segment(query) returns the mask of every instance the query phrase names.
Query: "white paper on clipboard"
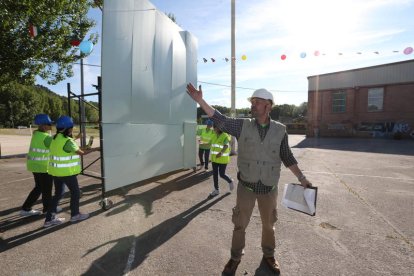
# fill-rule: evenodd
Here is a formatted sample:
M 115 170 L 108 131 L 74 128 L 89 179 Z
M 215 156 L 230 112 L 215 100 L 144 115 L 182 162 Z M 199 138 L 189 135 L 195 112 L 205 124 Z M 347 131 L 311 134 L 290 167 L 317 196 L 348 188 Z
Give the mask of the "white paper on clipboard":
M 288 208 L 305 213 L 309 215 L 314 216 L 316 212 L 317 188 L 317 187 L 304 188 L 302 185 L 291 183 L 285 185 L 282 200 L 282 205 Z

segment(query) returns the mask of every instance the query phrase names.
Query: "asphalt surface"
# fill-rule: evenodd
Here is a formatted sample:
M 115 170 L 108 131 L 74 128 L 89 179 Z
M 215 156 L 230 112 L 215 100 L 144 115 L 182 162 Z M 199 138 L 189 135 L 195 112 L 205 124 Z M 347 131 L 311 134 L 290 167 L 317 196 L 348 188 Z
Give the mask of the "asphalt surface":
M 102 198 L 100 180 L 91 177 L 79 176 L 82 192 L 80 211 L 92 213 L 90 219 L 77 223 L 66 222 L 62 225 L 43 229 L 44 216 L 21 218 L 19 212 L 22 203 L 33 186 L 33 176 L 25 170 L 25 160 L 22 156 L 28 146 L 21 146 L 0 158 L 0 275 L 219 275 L 229 258 L 232 229 L 231 215 L 235 202 L 235 193 L 227 193 L 228 187 L 224 181 L 220 181 L 220 195 L 211 199 L 206 198 L 213 186 L 211 173 L 203 170 L 194 171 L 181 171 L 134 184 L 105 195 L 114 203 L 112 208 L 105 211 L 98 205 Z M 278 199 L 278 221 L 276 225 L 276 257 L 281 265 L 281 275 L 414 275 L 414 140 L 306 138 L 301 135 L 290 135 L 289 140 L 296 158 L 307 177 L 319 188 L 316 216 L 312 217 L 287 209 L 280 205 L 281 195 Z M 256 207 L 247 230 L 245 254 L 235 275 L 272 275 L 261 263 L 261 225 L 260 216 Z M 282 168 L 278 195 L 282 194 L 284 183 L 295 182 L 295 178 L 288 169 Z M 61 202 L 63 209 L 61 216 L 70 219 L 69 198 L 65 197 Z M 227 172 L 232 178 L 236 178 L 236 157 L 232 157 Z M 91 174 L 100 174 L 98 161 L 87 170 Z M 16 140 L 11 136 L 1 136 L 2 151 L 5 152 L 5 140 Z M 91 162 L 99 156 L 93 152 L 84 162 Z M 34 208 L 42 209 L 39 200 Z

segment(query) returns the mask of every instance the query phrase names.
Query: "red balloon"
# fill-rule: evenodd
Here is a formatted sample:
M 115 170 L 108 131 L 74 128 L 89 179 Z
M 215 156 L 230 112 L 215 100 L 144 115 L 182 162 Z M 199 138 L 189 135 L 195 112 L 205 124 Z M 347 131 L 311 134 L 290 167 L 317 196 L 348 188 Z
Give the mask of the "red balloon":
M 76 47 L 80 45 L 80 40 L 75 39 L 70 41 L 71 46 L 72 46 Z
M 284 55 L 281 55 L 281 59 L 284 60 L 286 59 L 286 55 L 282 54 Z

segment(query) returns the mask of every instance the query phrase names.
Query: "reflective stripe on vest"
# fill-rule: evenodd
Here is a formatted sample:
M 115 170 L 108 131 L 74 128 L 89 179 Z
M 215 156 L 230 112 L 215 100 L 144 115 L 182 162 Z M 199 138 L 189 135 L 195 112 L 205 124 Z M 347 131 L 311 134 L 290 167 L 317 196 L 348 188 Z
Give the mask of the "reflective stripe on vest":
M 35 157 L 27 156 L 28 161 L 29 160 L 36 161 L 48 161 L 49 159 L 49 157 Z
M 217 154 L 216 155 L 222 151 L 216 151 L 215 148 L 218 148 L 223 149 L 224 147 L 223 145 L 217 144 L 212 144 L 212 148 L 214 148 L 214 150 L 210 150 L 212 151 L 209 153 L 213 154 Z M 221 156 L 229 156 L 230 154 L 229 152 L 225 151 L 225 153 L 221 153 Z
M 53 167 L 60 168 L 67 168 L 77 166 L 81 164 L 81 162 L 65 163 L 62 164 L 50 162 L 49 165 Z
M 51 161 L 52 160 L 59 161 L 65 161 L 78 159 L 81 157 L 78 155 L 71 155 L 73 156 L 62 157 L 54 156 L 50 156 Z
M 210 151 L 210 154 L 214 154 L 217 155 L 219 153 L 221 153 L 221 155 L 222 156 L 228 156 L 231 154 L 227 153 L 222 153 L 220 152 L 222 151 Z
M 30 148 L 30 151 L 34 152 L 43 153 L 48 153 L 51 151 L 48 149 L 34 148 Z

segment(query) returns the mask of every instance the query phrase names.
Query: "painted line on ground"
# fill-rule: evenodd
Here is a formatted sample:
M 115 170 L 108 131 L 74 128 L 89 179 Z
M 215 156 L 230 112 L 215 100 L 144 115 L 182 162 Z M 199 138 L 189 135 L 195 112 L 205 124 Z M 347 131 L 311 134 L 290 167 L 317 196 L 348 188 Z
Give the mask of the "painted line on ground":
M 124 276 L 128 276 L 132 266 L 132 264 L 135 259 L 135 254 L 136 240 L 134 237 L 132 244 L 132 245 L 128 258 L 126 266 L 123 272 L 123 274 Z

